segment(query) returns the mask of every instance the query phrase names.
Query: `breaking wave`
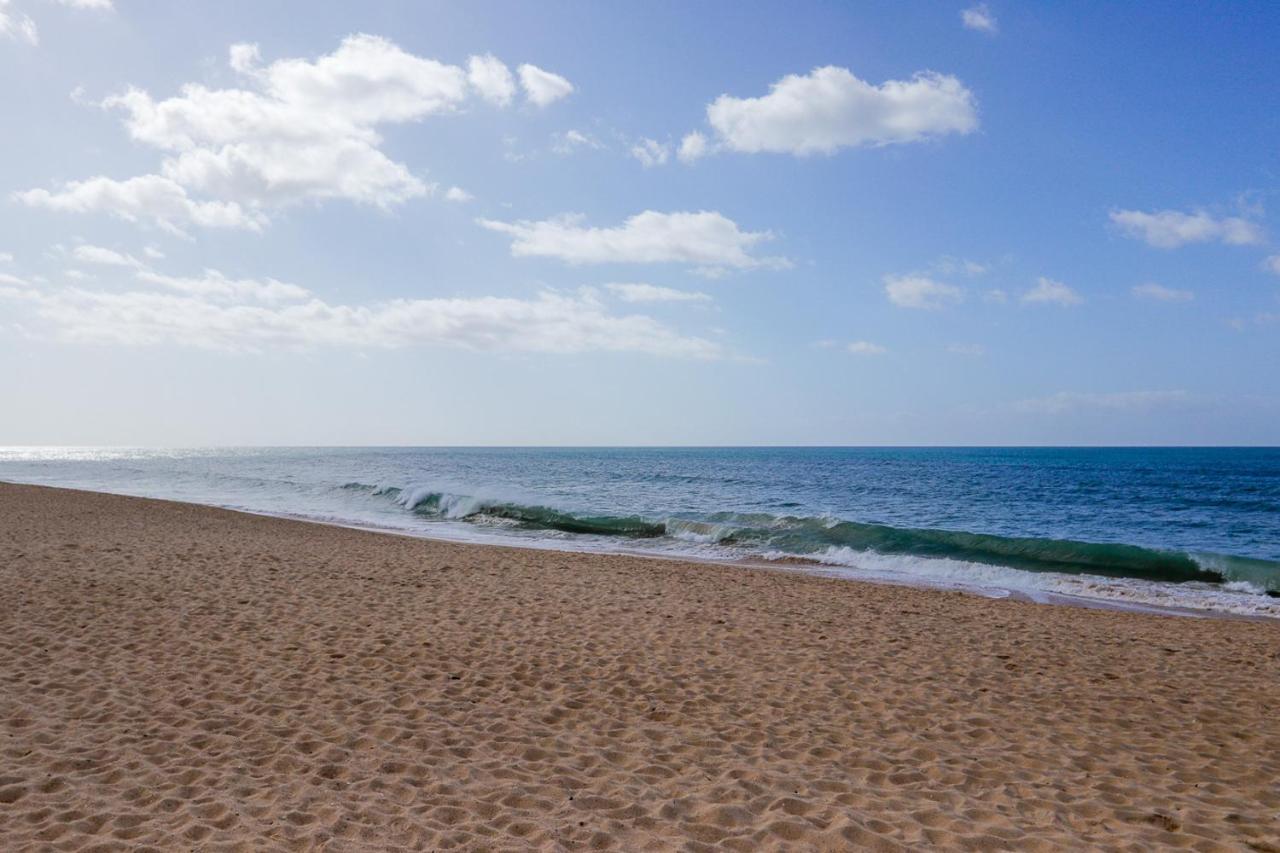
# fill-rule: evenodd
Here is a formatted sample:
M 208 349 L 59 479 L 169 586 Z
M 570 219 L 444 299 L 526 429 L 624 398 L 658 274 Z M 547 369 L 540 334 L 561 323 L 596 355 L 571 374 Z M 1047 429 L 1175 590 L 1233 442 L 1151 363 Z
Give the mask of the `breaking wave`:
M 981 581 L 981 566 L 1063 575 L 1085 575 L 1180 584 L 1217 584 L 1232 591 L 1280 596 L 1280 562 L 1210 553 L 1191 553 L 1123 544 L 1008 536 L 947 530 L 896 527 L 834 518 L 724 512 L 694 517 L 675 515 L 664 518 L 574 512 L 527 502 L 457 493 L 429 487 L 391 487 L 352 482 L 342 488 L 390 501 L 425 520 L 445 520 L 506 525 L 531 531 L 539 530 L 631 540 L 657 540 L 732 547 L 742 554 L 828 563 L 837 562 L 849 565 L 879 557 L 914 557 L 949 561 L 950 566 L 970 566 L 976 583 Z

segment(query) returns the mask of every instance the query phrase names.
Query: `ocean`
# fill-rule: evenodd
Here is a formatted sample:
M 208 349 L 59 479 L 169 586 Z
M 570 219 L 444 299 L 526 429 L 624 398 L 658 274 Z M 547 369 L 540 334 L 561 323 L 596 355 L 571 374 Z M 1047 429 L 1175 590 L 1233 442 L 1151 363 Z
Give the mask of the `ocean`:
M 1084 600 L 1119 606 L 1280 617 L 1280 448 L 351 448 L 133 449 L 0 447 L 0 479 L 167 499 L 455 540 L 766 564 L 852 578 L 964 589 L 995 597 L 1013 595 L 1045 601 Z

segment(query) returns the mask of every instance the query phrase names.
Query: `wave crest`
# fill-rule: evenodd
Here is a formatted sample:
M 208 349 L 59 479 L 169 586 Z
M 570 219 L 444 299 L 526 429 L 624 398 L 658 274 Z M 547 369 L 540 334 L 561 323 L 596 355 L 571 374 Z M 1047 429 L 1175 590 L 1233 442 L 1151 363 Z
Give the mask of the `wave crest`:
M 525 529 L 632 539 L 668 539 L 690 543 L 737 547 L 749 553 L 823 562 L 836 552 L 845 560 L 855 560 L 857 554 L 940 559 L 1026 571 L 1127 578 L 1170 583 L 1208 583 L 1228 585 L 1229 589 L 1280 596 L 1280 562 L 1223 555 L 1169 551 L 1125 544 L 1024 537 L 936 529 L 906 528 L 845 520 L 831 517 L 779 516 L 766 513 L 719 512 L 697 517 L 672 516 L 665 519 L 573 512 L 536 503 L 462 493 L 429 486 L 402 487 L 347 483 L 343 488 L 390 500 L 422 518 L 482 523 L 499 522 Z

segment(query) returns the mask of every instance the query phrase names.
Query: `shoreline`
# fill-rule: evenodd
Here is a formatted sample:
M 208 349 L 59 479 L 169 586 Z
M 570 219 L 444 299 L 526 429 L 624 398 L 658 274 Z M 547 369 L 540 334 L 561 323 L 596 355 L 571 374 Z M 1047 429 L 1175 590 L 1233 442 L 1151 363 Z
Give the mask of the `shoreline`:
M 866 572 L 856 575 L 857 567 L 838 567 L 797 556 L 770 560 L 750 558 L 720 559 L 693 554 L 665 554 L 621 547 L 594 548 L 562 546 L 522 540 L 499 541 L 498 537 L 456 537 L 411 529 L 316 517 L 285 512 L 260 511 L 241 507 L 60 486 L 0 479 L 0 485 L 21 485 L 83 493 L 108 495 L 211 508 L 253 516 L 272 518 L 386 535 L 480 547 L 512 548 L 522 550 L 603 555 L 735 567 L 749 570 L 791 572 L 852 582 L 961 593 L 991 600 L 1013 600 L 1044 606 L 1081 608 L 1198 619 L 1258 621 L 1272 623 L 1280 622 L 1280 616 L 1235 613 L 1220 609 L 1171 606 L 1052 592 L 1031 593 L 1022 589 L 960 582 L 931 581 L 925 578 L 900 579 Z
M 1280 719 L 1280 624 L 1244 620 L 1191 619 L 980 598 L 968 594 L 712 564 L 459 544 L 295 521 L 197 505 L 36 486 L 0 486 L 0 847 L 204 849 L 443 848 L 667 850 L 1169 847 L 1280 850 Z

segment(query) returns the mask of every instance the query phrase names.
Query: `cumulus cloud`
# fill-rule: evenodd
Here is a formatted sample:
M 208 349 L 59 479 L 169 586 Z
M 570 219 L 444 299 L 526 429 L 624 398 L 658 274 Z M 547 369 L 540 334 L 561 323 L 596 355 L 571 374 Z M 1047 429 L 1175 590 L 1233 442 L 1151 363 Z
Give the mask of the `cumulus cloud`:
M 846 348 L 848 352 L 858 355 L 881 355 L 886 353 L 887 349 L 880 345 L 866 341 L 856 341 L 848 344 Z
M 515 86 L 502 62 L 491 56 L 472 57 L 467 69 L 410 54 L 385 38 L 362 34 L 346 37 L 335 51 L 315 59 L 282 59 L 263 66 L 257 45 L 237 44 L 230 48 L 229 63 L 242 79 L 244 88 L 213 89 L 200 84 L 186 84 L 176 96 L 160 100 L 137 88 L 106 98 L 101 105 L 121 113 L 131 138 L 166 153 L 157 173 L 124 180 L 96 177 L 55 190 L 29 190 L 16 196 L 29 205 L 84 212 L 101 209 L 132 220 L 150 219 L 175 229 L 188 225 L 261 229 L 269 210 L 305 201 L 341 199 L 385 208 L 433 193 L 436 187 L 383 153 L 380 127 L 458 112 L 474 94 L 495 103 L 508 103 Z
M 965 28 L 993 35 L 998 32 L 998 23 L 987 3 L 979 3 L 962 11 L 960 17 Z
M 29 16 L 13 8 L 10 0 L 0 0 L 0 37 L 5 37 L 15 40 L 23 41 L 35 47 L 39 42 L 38 28 L 34 20 Z
M 1077 305 L 1083 302 L 1083 298 L 1075 291 L 1064 283 L 1044 277 L 1039 277 L 1036 285 L 1021 296 L 1021 302 L 1035 304 L 1054 304 L 1065 307 Z
M 683 137 L 677 155 L 680 161 L 687 164 L 692 163 L 700 159 L 708 153 L 709 146 L 706 136 L 700 132 L 694 131 Z
M 544 70 L 531 64 L 521 64 L 518 69 L 519 79 L 529 101 L 538 107 L 545 107 L 556 101 L 566 97 L 574 91 L 574 86 L 564 77 Z
M 938 281 L 924 275 L 890 275 L 884 277 L 884 287 L 886 295 L 893 304 L 906 308 L 935 310 L 962 301 L 964 292 L 958 287 Z
M 448 189 L 444 195 L 445 199 L 452 202 L 461 203 L 470 201 L 474 199 L 474 195 L 460 187 L 454 186 Z
M 629 218 L 620 226 L 609 228 L 587 227 L 581 215 L 567 215 L 540 221 L 523 220 L 511 222 L 482 219 L 477 222 L 487 229 L 513 236 L 511 251 L 514 256 L 551 257 L 573 264 L 628 263 L 685 263 L 709 270 L 748 269 L 763 266 L 784 266 L 787 262 L 780 258 L 763 258 L 752 254 L 752 248 L 774 236 L 769 232 L 745 232 L 732 220 L 715 211 L 665 213 L 648 210 Z
M 739 98 L 724 94 L 707 106 L 707 118 L 720 148 L 747 153 L 774 152 L 798 155 L 831 154 L 845 147 L 886 145 L 918 141 L 951 133 L 968 134 L 979 126 L 974 96 L 956 77 L 923 71 L 908 80 L 889 80 L 877 86 L 860 79 L 845 68 L 825 66 L 804 75 L 788 75 L 772 85 L 769 94 L 754 98 Z M 706 153 L 707 145 L 694 139 L 686 161 Z
M 13 261 L 14 257 L 11 253 L 7 252 L 0 252 L 0 262 L 9 263 Z
M 614 315 L 588 291 L 569 295 L 549 291 L 527 299 L 505 297 L 396 299 L 364 305 L 331 304 L 295 285 L 272 280 L 231 279 L 213 270 L 198 277 L 178 277 L 142 272 L 137 277 L 140 289 L 93 290 L 79 285 L 36 289 L 18 280 L 14 287 L 0 287 L 0 297 L 31 313 L 38 329 L 64 341 L 137 346 L 168 345 L 235 351 L 329 347 L 376 349 L 434 346 L 493 352 L 572 353 L 589 352 L 632 352 L 667 357 L 712 359 L 724 356 L 720 345 L 702 338 L 686 336 L 645 315 Z
M 610 283 L 603 286 L 624 302 L 633 303 L 678 302 L 708 302 L 712 300 L 708 294 L 694 291 L 686 291 L 644 283 Z
M 1271 255 L 1264 259 L 1262 266 L 1264 270 L 1276 275 L 1280 275 L 1280 255 Z
M 1059 415 L 1081 411 L 1141 412 L 1160 407 L 1188 402 L 1190 395 L 1184 390 L 1139 390 L 1133 391 L 1102 393 L 1062 392 L 1047 396 L 1019 401 L 1012 407 L 1017 411 L 1029 414 Z
M 671 150 L 671 146 L 652 139 L 643 138 L 630 148 L 631 155 L 647 168 L 664 164 L 668 161 Z
M 1231 245 L 1245 245 L 1261 243 L 1264 238 L 1262 230 L 1256 223 L 1239 217 L 1217 218 L 1202 210 L 1189 213 L 1174 210 L 1144 211 L 1119 209 L 1111 211 L 1110 219 L 1125 236 L 1145 242 L 1153 247 L 1170 249 L 1193 243 L 1218 242 Z
M 1157 301 L 1172 302 L 1180 302 L 1191 301 L 1195 295 L 1189 290 L 1168 288 L 1157 283 L 1145 283 L 1132 287 L 1131 292 L 1135 298 Z
M 505 63 L 491 55 L 469 57 L 468 63 L 468 80 L 472 87 L 485 99 L 499 106 L 506 106 L 510 104 L 516 92 L 515 79 Z

